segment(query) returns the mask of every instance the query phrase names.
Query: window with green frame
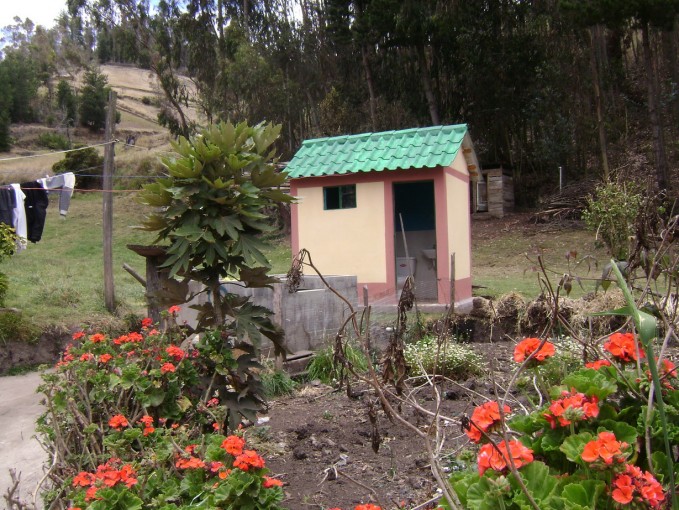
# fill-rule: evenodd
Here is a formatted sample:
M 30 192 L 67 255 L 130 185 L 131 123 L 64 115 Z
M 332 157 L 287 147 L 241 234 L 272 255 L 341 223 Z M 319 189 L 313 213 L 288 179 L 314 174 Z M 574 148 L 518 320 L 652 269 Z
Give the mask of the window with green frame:
M 349 185 L 326 187 L 323 188 L 324 196 L 324 209 L 326 210 L 347 209 L 356 207 L 356 185 L 354 184 Z

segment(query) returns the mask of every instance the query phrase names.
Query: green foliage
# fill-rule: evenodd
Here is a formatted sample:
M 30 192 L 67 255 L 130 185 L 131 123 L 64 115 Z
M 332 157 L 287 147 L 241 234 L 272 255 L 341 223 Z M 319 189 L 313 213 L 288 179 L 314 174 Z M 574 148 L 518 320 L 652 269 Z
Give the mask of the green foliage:
M 416 342 L 407 344 L 404 350 L 405 359 L 413 375 L 434 374 L 434 373 L 457 379 L 464 379 L 470 376 L 482 374 L 484 367 L 481 356 L 466 346 L 450 340 L 439 341 L 436 337 L 428 335 Z
M 268 367 L 260 374 L 266 397 L 269 398 L 277 397 L 290 394 L 294 392 L 298 384 L 283 370 L 278 370 L 272 367 Z
M 35 343 L 39 338 L 40 334 L 40 330 L 33 324 L 31 320 L 27 319 L 20 313 L 8 312 L 0 312 L 0 344 L 5 345 L 11 341 L 16 342 Z
M 632 315 L 638 335 L 617 333 L 603 347 L 610 357 L 569 374 L 547 392 L 552 398 L 539 408 L 526 415 L 511 416 L 515 410 L 505 410 L 510 419 L 503 423 L 488 421 L 487 408 L 476 407 L 468 433 L 472 440 L 487 443 L 489 439 L 507 451 L 502 438 L 494 439 L 498 429 L 506 427 L 504 437 L 517 437 L 518 441 L 509 448 L 526 490 L 520 486 L 506 456 L 484 443 L 478 458 L 479 473 L 469 471 L 455 474 L 449 480 L 466 510 L 482 510 L 494 508 L 517 509 L 530 508 L 528 493 L 538 507 L 545 510 L 579 510 L 615 507 L 634 501 L 634 506 L 643 509 L 676 506 L 676 497 L 673 493 L 673 463 L 669 458 L 679 439 L 675 406 L 679 401 L 679 379 L 673 364 L 665 362 L 659 375 L 651 341 L 656 335 L 654 319 L 637 309 L 619 271 L 613 267 L 627 300 L 627 307 L 607 313 Z M 636 351 L 637 341 L 646 354 L 638 365 L 620 349 Z M 649 384 L 654 385 L 657 411 L 648 414 Z M 545 360 L 528 369 L 540 380 Z M 481 428 L 487 435 L 476 439 L 471 427 Z
M 634 223 L 639 212 L 643 197 L 641 189 L 632 182 L 620 183 L 611 182 L 600 185 L 595 191 L 595 195 L 589 198 L 587 208 L 583 213 L 583 218 L 590 229 L 595 230 L 616 260 L 627 260 L 629 255 L 630 237 L 634 232 Z
M 10 150 L 12 144 L 12 140 L 10 130 L 10 121 L 9 112 L 7 111 L 0 110 L 0 152 L 5 152 Z
M 46 132 L 40 134 L 37 141 L 38 145 L 45 148 L 53 150 L 66 150 L 70 148 L 70 144 L 68 140 L 63 136 L 57 133 L 51 132 Z
M 181 274 L 203 283 L 217 299 L 199 310 L 200 327 L 210 323 L 221 327 L 229 316 L 240 337 L 246 335 L 257 345 L 262 334 L 274 342 L 277 349 L 281 349 L 279 333 L 267 317 L 268 311 L 235 296 L 221 294 L 220 285 L 221 278 L 234 278 L 251 287 L 263 287 L 274 281 L 266 275 L 270 265 L 262 251 L 264 247 L 258 236 L 271 230 L 263 208 L 282 202 L 290 202 L 293 198 L 277 189 L 285 181 L 285 174 L 277 172 L 273 163 L 273 146 L 281 127 L 263 123 L 252 127 L 245 124 L 220 123 L 212 126 L 190 140 L 182 137 L 173 146 L 178 156 L 162 160 L 169 175 L 145 186 L 140 195 L 140 202 L 158 209 L 144 221 L 143 229 L 158 233 L 157 241 L 168 241 L 167 258 L 163 265 L 168 268 L 171 276 Z
M 86 189 L 96 189 L 101 187 L 101 179 L 96 177 L 90 177 L 90 175 L 95 176 L 99 176 L 103 174 L 103 164 L 104 158 L 93 148 L 86 148 L 66 153 L 63 159 L 52 166 L 52 170 L 56 173 L 75 172 L 79 172 L 88 174 L 88 176 L 81 176 L 77 177 L 78 183 L 78 187 Z
M 308 379 L 313 380 L 317 379 L 326 384 L 337 384 L 341 377 L 340 371 L 342 370 L 342 366 L 334 361 L 334 348 L 331 346 L 315 352 L 313 358 L 307 368 Z M 368 369 L 368 365 L 369 361 L 361 349 L 357 346 L 350 343 L 345 343 L 343 351 L 343 355 L 347 362 L 351 364 L 357 373 L 365 373 Z
M 96 131 L 105 128 L 109 90 L 107 86 L 108 80 L 106 76 L 97 68 L 91 68 L 85 74 L 83 87 L 80 93 L 79 121 L 82 126 L 86 127 L 92 131 Z

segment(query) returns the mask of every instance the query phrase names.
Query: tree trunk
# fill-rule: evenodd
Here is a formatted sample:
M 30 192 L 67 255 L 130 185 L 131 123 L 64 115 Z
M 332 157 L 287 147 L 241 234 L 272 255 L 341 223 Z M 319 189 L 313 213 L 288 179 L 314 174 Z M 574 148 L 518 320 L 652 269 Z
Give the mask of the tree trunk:
M 597 120 L 597 124 L 601 156 L 602 171 L 604 180 L 608 181 L 610 177 L 610 172 L 607 154 L 607 138 L 605 129 L 599 71 L 599 59 L 597 59 L 597 34 L 595 31 L 599 27 L 593 27 L 589 29 L 590 43 L 590 67 L 592 75 L 592 81 L 594 89 L 594 96 L 596 108 Z
M 679 21 L 675 21 L 672 31 L 663 31 L 662 34 L 664 58 L 669 71 L 671 91 L 670 109 L 673 121 L 669 124 L 674 127 L 675 134 L 679 125 L 679 63 L 678 59 L 679 51 L 679 46 L 677 43 L 677 30 L 679 27 Z
M 372 72 L 368 56 L 368 51 L 366 43 L 361 45 L 362 60 L 369 94 L 369 104 L 371 123 L 372 131 L 377 132 L 376 98 L 375 95 L 375 90 Z
M 642 27 L 642 40 L 648 96 L 648 109 L 652 133 L 655 158 L 656 172 L 656 181 L 659 190 L 665 190 L 669 188 L 668 175 L 668 167 L 665 149 L 664 137 L 661 116 L 658 110 L 659 100 L 659 96 L 656 73 L 650 41 L 649 27 L 648 23 L 644 23 Z
M 417 58 L 420 69 L 422 84 L 426 99 L 428 104 L 432 125 L 440 125 L 440 119 L 436 100 L 432 89 L 425 51 L 424 43 L 419 43 L 417 47 Z

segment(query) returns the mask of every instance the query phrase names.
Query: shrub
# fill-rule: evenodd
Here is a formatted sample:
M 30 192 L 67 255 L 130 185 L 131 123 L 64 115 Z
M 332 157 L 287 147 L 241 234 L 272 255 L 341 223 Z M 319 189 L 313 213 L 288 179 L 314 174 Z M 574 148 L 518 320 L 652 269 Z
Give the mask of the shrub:
M 66 153 L 64 159 L 56 163 L 52 166 L 52 170 L 56 173 L 75 172 L 82 172 L 88 174 L 84 176 L 78 176 L 78 187 L 88 189 L 98 189 L 101 185 L 101 179 L 95 176 L 103 176 L 103 164 L 104 158 L 100 156 L 96 149 L 90 147 L 85 149 L 78 150 Z
M 279 481 L 268 478 L 263 459 L 252 450 L 247 449 L 243 438 L 236 435 L 226 436 L 226 430 L 236 430 L 242 416 L 255 421 L 252 400 L 240 396 L 244 388 L 259 381 L 249 367 L 260 367 L 252 351 L 242 346 L 237 349 L 228 349 L 219 334 L 205 333 L 195 347 L 181 348 L 182 337 L 172 330 L 164 335 L 155 330 L 149 319 L 144 319 L 142 329 L 112 338 L 100 333 L 88 335 L 78 331 L 73 338 L 82 343 L 67 348 L 53 373 L 44 373 L 41 389 L 47 401 L 46 412 L 38 421 L 38 431 L 44 442 L 61 461 L 50 473 L 55 489 L 46 496 L 58 507 L 102 508 L 175 509 L 192 507 L 277 509 L 283 496 Z
M 25 319 L 21 313 L 9 312 L 0 312 L 0 345 L 6 345 L 7 342 L 14 341 L 29 343 L 33 343 L 37 341 L 40 335 L 40 330 L 30 321 Z
M 414 343 L 406 344 L 404 351 L 404 355 L 413 375 L 419 375 L 435 373 L 456 379 L 463 379 L 476 374 L 480 374 L 483 370 L 482 357 L 467 347 L 450 340 L 446 340 L 440 343 L 436 337 L 429 335 Z
M 55 150 L 66 150 L 70 148 L 70 144 L 68 140 L 63 136 L 57 133 L 50 132 L 46 132 L 40 134 L 37 142 L 39 146 L 44 147 L 48 149 Z
M 594 196 L 589 198 L 587 207 L 583 214 L 583 218 L 590 229 L 595 230 L 614 258 L 618 260 L 627 260 L 629 254 L 630 238 L 633 234 L 634 223 L 640 209 L 643 198 L 642 190 L 634 182 L 618 183 L 608 182 L 597 187 Z

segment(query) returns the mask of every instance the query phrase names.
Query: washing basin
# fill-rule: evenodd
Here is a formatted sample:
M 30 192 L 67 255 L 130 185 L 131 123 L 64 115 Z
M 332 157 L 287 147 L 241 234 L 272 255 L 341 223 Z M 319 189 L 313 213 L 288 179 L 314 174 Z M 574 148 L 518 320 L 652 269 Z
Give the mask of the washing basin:
M 437 257 L 436 253 L 436 249 L 423 249 L 422 251 L 422 255 L 427 259 L 433 261 L 435 261 Z

